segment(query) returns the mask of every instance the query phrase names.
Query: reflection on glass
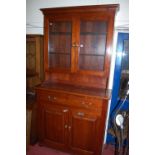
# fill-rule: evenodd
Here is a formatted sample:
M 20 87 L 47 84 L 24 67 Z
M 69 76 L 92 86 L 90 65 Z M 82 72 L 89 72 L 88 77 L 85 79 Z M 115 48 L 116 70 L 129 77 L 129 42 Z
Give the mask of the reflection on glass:
M 123 49 L 122 59 L 121 74 L 120 88 L 119 95 L 120 97 L 124 97 L 127 91 L 129 86 L 128 87 L 129 75 L 129 40 L 124 40 L 124 49 L 123 47 L 124 51 Z

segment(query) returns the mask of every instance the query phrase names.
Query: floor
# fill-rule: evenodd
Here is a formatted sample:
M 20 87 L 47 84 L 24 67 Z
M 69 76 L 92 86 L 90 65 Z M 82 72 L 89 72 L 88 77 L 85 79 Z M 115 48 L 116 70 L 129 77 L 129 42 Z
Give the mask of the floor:
M 37 144 L 33 145 L 35 146 L 28 146 L 26 155 L 72 155 L 70 154 L 61 152 L 47 147 L 41 146 L 40 146 Z M 109 145 L 108 145 L 104 146 L 104 148 L 103 155 L 114 155 L 114 147 Z

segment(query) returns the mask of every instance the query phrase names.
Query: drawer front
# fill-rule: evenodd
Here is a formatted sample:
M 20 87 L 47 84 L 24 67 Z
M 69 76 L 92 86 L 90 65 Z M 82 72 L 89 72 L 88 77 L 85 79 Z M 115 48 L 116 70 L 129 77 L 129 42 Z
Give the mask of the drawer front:
M 103 101 L 101 99 L 97 99 L 93 97 L 83 96 L 70 94 L 66 93 L 58 92 L 49 92 L 43 91 L 45 92 L 37 93 L 37 100 L 40 101 L 48 101 L 49 105 L 50 103 L 53 104 L 59 104 L 65 106 L 69 106 L 77 108 L 82 108 L 90 110 L 94 112 L 96 112 L 100 114 L 101 114 Z M 45 102 L 40 102 L 43 103 Z
M 101 109 L 102 105 L 102 100 L 97 99 L 89 97 L 85 96 L 87 97 L 83 97 L 75 95 L 69 95 L 69 103 L 73 106 L 77 106 L 82 108 L 91 109 Z
M 67 96 L 63 94 L 55 93 L 43 92 L 45 93 L 37 93 L 37 100 L 47 101 L 51 102 L 55 102 L 60 103 L 68 101 L 67 100 Z

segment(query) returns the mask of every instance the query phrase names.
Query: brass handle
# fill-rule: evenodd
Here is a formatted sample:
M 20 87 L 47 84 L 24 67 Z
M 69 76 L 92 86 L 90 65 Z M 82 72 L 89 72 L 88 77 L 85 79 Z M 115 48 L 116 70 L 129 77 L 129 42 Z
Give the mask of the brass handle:
M 82 44 L 80 44 L 80 47 L 83 48 L 85 46 Z
M 92 102 L 89 102 L 89 105 L 92 105 Z
M 49 94 L 48 98 L 49 102 L 51 100 L 51 96 Z
M 78 112 L 77 115 L 80 116 L 84 116 L 86 114 L 83 112 Z
M 82 104 L 85 105 L 85 103 L 86 102 L 82 101 Z
M 72 47 L 81 47 L 81 48 L 85 46 L 83 44 L 80 44 L 80 45 L 74 42 L 72 45 Z
M 69 131 L 71 131 L 71 126 L 68 126 Z
M 74 42 L 72 45 L 72 47 L 78 47 L 79 45 L 78 44 Z
M 54 97 L 52 98 L 55 100 L 58 98 Z
M 68 109 L 63 109 L 64 114 L 65 113 L 68 112 Z
M 58 99 L 55 97 L 51 97 L 49 94 L 48 99 L 50 101 L 53 99 L 54 100 Z

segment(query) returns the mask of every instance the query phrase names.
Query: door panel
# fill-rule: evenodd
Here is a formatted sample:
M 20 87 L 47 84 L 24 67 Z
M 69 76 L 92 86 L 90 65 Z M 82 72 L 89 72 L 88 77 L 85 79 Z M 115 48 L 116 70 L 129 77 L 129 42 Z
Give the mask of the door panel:
M 104 69 L 104 62 L 106 46 L 106 40 L 107 26 L 107 22 L 103 21 L 93 20 L 88 20 L 84 21 L 81 21 L 80 24 L 80 41 L 79 60 L 79 70 L 86 70 L 103 71 Z
M 72 22 L 70 21 L 50 21 L 49 24 L 49 38 L 48 55 L 48 64 L 49 68 L 51 68 L 68 69 L 66 68 L 70 69 L 71 65 L 71 52 L 72 34 Z
M 71 110 L 70 119 L 70 128 L 71 126 L 70 133 L 70 144 L 71 150 L 78 152 L 81 154 L 94 154 L 95 150 L 96 139 L 97 135 L 97 130 L 98 120 L 97 116 L 92 115 L 94 114 L 89 114 L 83 111 L 79 110 Z
M 62 113 L 57 111 L 51 110 L 53 111 L 45 110 L 45 138 L 55 142 L 62 143 L 64 143 L 64 131 L 63 129 L 65 124 L 64 123 L 64 117 Z
M 57 148 L 65 148 L 67 143 L 66 138 L 67 140 L 67 132 L 66 127 L 67 123 L 68 109 L 67 109 L 63 107 L 56 106 L 45 104 L 43 109 L 42 118 L 43 118 L 41 123 L 44 127 L 42 128 L 43 142 L 44 142 Z

